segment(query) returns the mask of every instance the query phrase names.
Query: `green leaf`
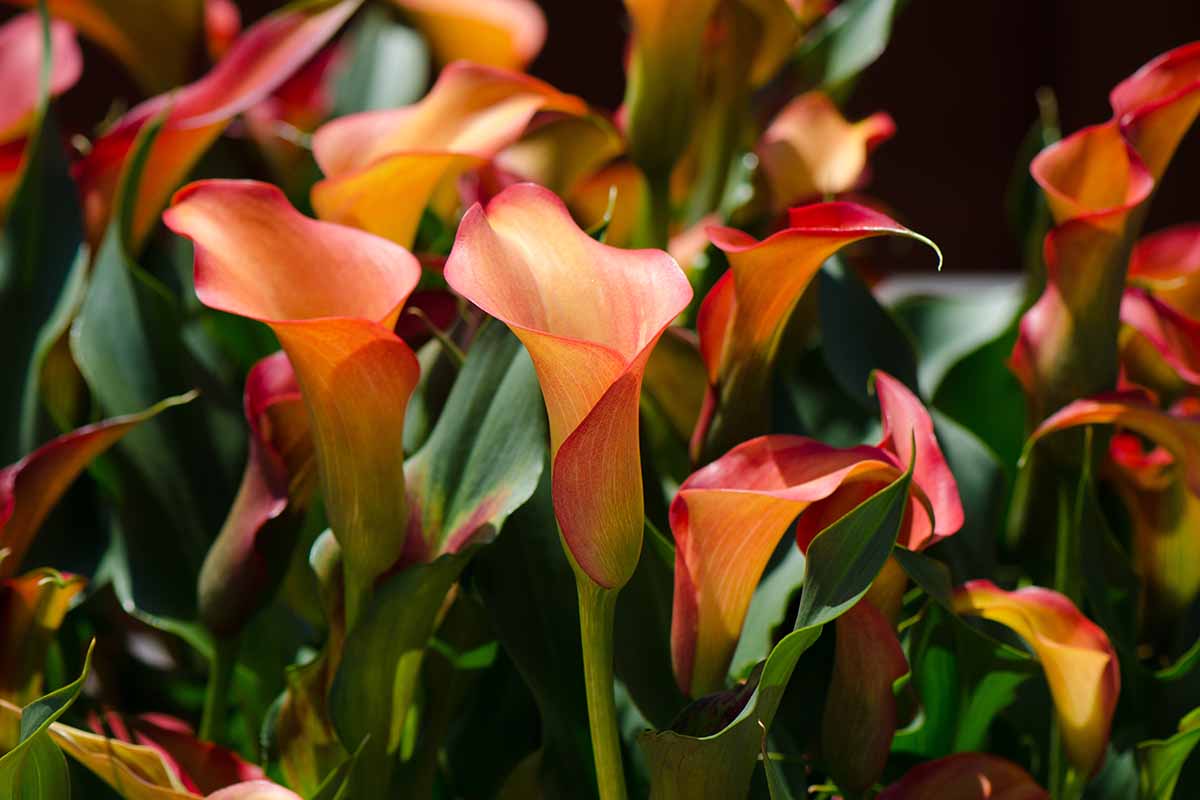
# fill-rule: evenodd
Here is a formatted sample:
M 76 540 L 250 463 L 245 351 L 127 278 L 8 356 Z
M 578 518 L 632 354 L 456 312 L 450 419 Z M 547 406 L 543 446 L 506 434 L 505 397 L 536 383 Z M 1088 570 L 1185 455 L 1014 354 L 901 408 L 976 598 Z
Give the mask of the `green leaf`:
M 794 595 L 802 586 L 805 567 L 805 557 L 795 545 L 792 537 L 784 537 L 781 547 L 785 548 L 784 556 L 762 579 L 754 592 L 731 664 L 731 672 L 735 675 L 748 673 L 750 668 L 768 655 L 775 640 L 775 631 L 785 623 L 786 614 Z
M 634 574 L 618 595 L 614 633 L 615 673 L 624 684 L 639 712 L 655 727 L 666 727 L 687 701 L 675 681 L 670 650 L 670 638 L 674 583 L 674 546 L 647 518 L 645 524 L 644 545 Z
M 48 733 L 49 728 L 78 698 L 88 673 L 95 641 L 89 644 L 80 676 L 74 681 L 34 701 L 22 710 L 19 741 L 12 750 L 0 757 L 0 794 L 13 800 L 44 800 L 70 797 L 70 776 L 65 758 Z
M 0 442 L 0 463 L 10 464 L 43 442 L 38 427 L 41 369 L 50 347 L 62 332 L 62 315 L 77 294 L 82 272 L 78 267 L 83 239 L 82 214 L 54 113 L 49 108 L 47 81 L 43 81 L 36 122 L 26 147 L 21 178 L 10 202 L 0 240 L 0 341 L 5 342 L 0 357 L 0 371 L 6 376 L 0 383 Z
M 363 13 L 348 36 L 349 56 L 336 78 L 333 92 L 334 102 L 333 117 L 360 112 L 394 108 L 410 104 L 421 97 L 429 81 L 429 54 L 423 38 L 416 31 L 396 23 L 384 7 L 374 4 Z
M 886 309 L 882 307 L 857 275 L 835 256 L 825 263 L 818 277 L 818 312 L 824 358 L 838 385 L 865 409 L 875 411 L 878 403 L 869 391 L 869 378 L 873 370 L 882 369 L 919 394 L 915 353 L 908 337 Z
M 1140 797 L 1144 800 L 1167 800 L 1173 796 L 1175 787 L 1184 766 L 1200 739 L 1200 707 L 1188 713 L 1180 722 L 1177 733 L 1165 740 L 1150 740 L 1139 743 L 1136 750 L 1140 781 Z
M 848 0 L 836 6 L 805 38 L 796 56 L 800 73 L 810 85 L 831 91 L 843 88 L 883 53 L 890 37 L 894 18 L 903 0 Z
M 912 335 L 919 358 L 918 376 L 923 395 L 933 396 L 942 380 L 953 365 L 974 350 L 1001 335 L 1013 324 L 1020 309 L 1023 295 L 1021 286 L 1014 282 L 1008 285 L 944 296 L 924 295 L 906 297 L 893 306 L 892 311 Z
M 351 753 L 363 746 L 359 768 L 354 770 L 352 797 L 387 797 L 395 755 L 400 751 L 405 722 L 412 706 L 426 646 L 435 629 L 438 613 L 448 592 L 477 548 L 470 548 L 461 552 L 443 555 L 429 564 L 412 564 L 379 584 L 347 639 L 329 697 L 330 713 L 340 740 Z
M 646 733 L 639 739 L 650 766 L 653 800 L 673 798 L 736 798 L 745 796 L 760 752 L 763 730 L 768 730 L 799 658 L 818 637 L 825 623 L 832 621 L 864 595 L 891 552 L 906 508 L 912 467 L 909 471 L 820 533 L 808 547 L 804 586 L 794 630 L 779 642 L 745 685 L 695 701 L 681 714 L 671 730 Z
M 421 533 L 431 553 L 441 553 L 446 548 L 457 550 L 487 525 L 494 535 L 506 517 L 532 495 L 545 465 L 546 418 L 534 367 L 522 344 L 501 324 L 488 324 L 475 341 L 434 428 L 424 446 L 405 463 L 406 484 L 420 520 Z
M 964 509 L 964 526 L 954 535 L 940 542 L 931 550 L 931 554 L 949 562 L 958 583 L 975 578 L 989 578 L 994 575 L 998 537 L 1006 507 L 1008 492 L 1006 476 L 997 456 L 970 431 L 934 408 L 932 414 L 937 438 L 957 485 Z
M 933 397 L 933 406 L 972 432 L 997 455 L 1008 474 L 1014 475 L 1025 442 L 1026 424 L 1025 398 L 1021 386 L 1006 364 L 1016 339 L 1015 326 L 961 359 L 946 372 Z
M 120 570 L 129 576 L 123 599 L 155 614 L 185 618 L 195 615 L 195 577 L 213 531 L 218 530 L 234 493 L 232 467 L 216 453 L 217 436 L 206 415 L 213 410 L 193 403 L 172 416 L 153 419 L 126 436 L 110 456 L 116 477 L 117 519 Z M 183 321 L 176 301 L 162 285 L 133 262 L 126 247 L 128 225 L 148 155 L 162 124 L 161 118 L 143 129 L 130 155 L 116 201 L 114 217 L 98 253 L 86 297 L 71 330 L 71 351 L 96 401 L 106 415 L 127 413 L 147 407 L 161 397 L 184 392 L 195 384 L 186 368 L 190 363 L 182 337 Z
M 540 778 L 542 792 L 546 798 L 569 798 L 596 795 L 582 666 L 582 649 L 576 595 L 576 579 L 561 545 L 552 505 L 549 476 L 547 471 L 532 498 L 509 519 L 506 534 L 484 548 L 471 566 L 472 584 L 488 614 L 494 632 L 535 699 L 541 719 L 542 751 Z

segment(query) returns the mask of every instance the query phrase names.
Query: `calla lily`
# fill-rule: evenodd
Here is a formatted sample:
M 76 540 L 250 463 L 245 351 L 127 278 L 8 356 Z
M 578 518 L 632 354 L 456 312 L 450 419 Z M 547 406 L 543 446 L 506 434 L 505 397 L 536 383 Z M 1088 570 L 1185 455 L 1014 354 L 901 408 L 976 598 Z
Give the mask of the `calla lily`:
M 6 88 L 5 102 L 0 109 L 0 223 L 4 218 L 6 208 L 19 183 L 23 168 L 27 132 L 35 123 L 41 93 L 42 31 L 40 18 L 35 12 L 17 16 L 0 26 L 0 81 Z M 82 70 L 82 56 L 72 28 L 64 22 L 52 20 L 50 29 L 51 43 L 51 58 L 49 88 L 51 96 L 59 95 L 75 84 Z
M 601 587 L 617 589 L 629 579 L 640 553 L 642 525 L 637 409 L 641 380 L 650 351 L 669 322 L 687 305 L 692 291 L 674 260 L 659 251 L 624 251 L 595 242 L 575 224 L 560 200 L 547 190 L 527 183 L 505 189 L 484 209 L 476 205 L 465 215 L 445 270 L 445 278 L 456 291 L 508 325 L 529 350 L 538 373 L 550 420 L 555 508 L 566 546 L 576 568 Z
M 782 210 L 792 203 L 845 193 L 857 187 L 862 180 L 867 166 L 867 157 L 876 147 L 894 135 L 895 125 L 890 115 L 880 112 L 854 123 L 848 122 L 826 94 L 814 91 L 795 98 L 778 113 L 763 134 L 755 150 L 766 178 L 774 209 Z
M 587 113 L 586 105 L 578 98 L 558 92 L 543 82 L 521 74 L 463 62 L 448 65 L 426 97 L 414 105 L 394 110 L 374 111 L 342 117 L 321 127 L 314 136 L 314 156 L 327 178 L 313 187 L 312 204 L 321 218 L 355 226 L 410 246 L 422 213 L 431 203 L 445 215 L 456 205 L 455 182 L 464 172 L 482 165 L 518 139 L 538 111 L 556 111 L 577 115 Z
M 959 753 L 919 765 L 909 770 L 901 780 L 885 789 L 879 796 L 879 800 L 938 800 L 951 797 L 962 800 L 1050 800 L 1050 794 L 1044 789 L 1020 766 L 997 756 L 981 753 Z
M 1200 319 L 1200 224 L 1187 224 L 1164 229 L 1141 239 L 1134 248 L 1129 265 L 1129 282 L 1147 290 L 1156 298 L 1192 319 Z
M 89 727 L 99 735 L 107 734 L 117 741 L 144 746 L 157 751 L 187 791 L 205 794 L 233 785 L 262 779 L 264 775 L 262 768 L 245 761 L 234 752 L 213 743 L 200 740 L 190 726 L 182 720 L 164 714 L 148 713 L 127 717 L 111 711 L 101 715 L 89 715 Z
M 164 91 L 185 81 L 192 66 L 192 58 L 202 44 L 205 0 L 182 0 L 165 4 L 156 0 L 49 0 L 46 4 L 50 16 L 70 24 L 114 55 L 147 92 Z M 6 0 L 11 4 L 33 8 L 37 8 L 38 0 Z
M 670 508 L 670 520 L 676 543 L 675 587 L 672 624 L 672 654 L 676 679 L 682 691 L 695 697 L 723 687 L 754 589 L 779 541 L 797 519 L 797 544 L 803 552 L 819 532 L 902 474 L 915 455 L 914 495 L 898 538 L 899 544 L 916 550 L 957 531 L 963 519 L 957 487 L 934 440 L 930 418 L 913 394 L 885 373 L 875 373 L 884 424 L 884 440 L 876 447 L 835 448 L 802 436 L 771 435 L 749 440 L 693 474 L 683 483 Z
M 908 663 L 890 621 L 867 600 L 861 600 L 836 620 L 836 640 L 833 678 L 826 694 L 825 708 L 822 715 L 821 752 L 831 775 L 841 789 L 861 792 L 874 784 L 886 765 L 897 723 L 897 706 L 893 685 L 909 671 Z
M 1134 391 L 1075 401 L 1045 421 L 1034 434 L 1034 439 L 1071 427 L 1095 424 L 1111 424 L 1145 437 L 1158 446 L 1146 452 L 1137 436 L 1119 432 L 1110 442 L 1109 451 L 1112 476 L 1133 522 L 1133 552 L 1136 568 L 1144 583 L 1143 622 L 1152 634 L 1167 632 L 1200 590 L 1200 574 L 1196 573 L 1194 554 L 1200 551 L 1200 542 L 1195 535 L 1195 521 L 1200 518 L 1200 420 L 1184 404 L 1163 412 L 1142 393 Z
M 1142 435 L 1162 446 L 1178 463 L 1182 478 L 1193 493 L 1200 495 L 1200 418 L 1186 414 L 1164 412 L 1156 407 L 1144 393 L 1132 391 L 1105 394 L 1078 400 L 1061 409 L 1042 423 L 1031 436 L 1031 441 L 1036 441 L 1050 434 L 1075 427 L 1100 424 L 1116 425 Z
M 285 354 L 281 352 L 260 360 L 248 373 L 244 396 L 244 410 L 250 433 L 250 448 L 242 481 L 226 522 L 206 557 L 199 579 L 199 607 L 202 621 L 213 632 L 224 637 L 238 632 L 269 599 L 286 566 L 315 486 L 316 475 L 310 426 L 298 382 Z
M 131 743 L 66 725 L 60 722 L 53 722 L 47 729 L 50 739 L 64 752 L 127 800 L 201 800 L 202 795 L 188 789 L 180 778 L 169 757 L 164 755 L 160 748 Z M 285 788 L 266 780 L 257 779 L 240 782 L 220 789 L 207 796 L 207 800 L 299 800 L 299 796 Z M 0 699 L 0 746 L 15 744 L 22 716 L 21 707 Z
M 54 439 L 19 461 L 0 470 L 0 552 L 6 556 L 0 560 L 0 578 L 10 577 L 17 571 L 43 520 L 77 476 L 89 463 L 119 440 L 134 427 L 169 407 L 190 401 L 194 393 L 166 400 L 140 413 L 117 417 L 83 427 Z
M 1196 535 L 1200 521 L 1200 499 L 1179 477 L 1175 458 L 1160 446 L 1147 450 L 1138 436 L 1118 433 L 1111 438 L 1109 448 L 1110 474 L 1131 518 L 1133 530 L 1131 547 L 1136 571 L 1143 581 L 1143 597 L 1141 605 L 1142 627 L 1153 636 L 1169 636 L 1175 625 L 1200 592 L 1200 536 Z
M 74 599 L 85 586 L 86 580 L 80 576 L 64 574 L 48 568 L 41 568 L 17 577 L 0 580 L 0 698 L 20 705 L 26 705 L 41 695 L 43 670 L 49 647 Z
M 509 69 L 522 69 L 530 63 L 541 49 L 546 35 L 546 22 L 541 10 L 533 0 L 392 0 L 393 4 L 405 11 L 427 40 L 436 59 L 443 64 L 464 59 L 486 65 Z
M 1107 123 L 1087 128 L 1043 150 L 1031 165 L 1031 173 L 1042 189 L 1057 225 L 1045 238 L 1047 284 L 1041 297 L 1023 318 L 1010 364 L 1029 395 L 1031 416 L 1037 421 L 1071 400 L 1114 388 L 1117 375 L 1116 347 L 1118 318 L 1132 244 L 1143 217 L 1145 204 L 1166 167 L 1178 143 L 1200 109 L 1200 45 L 1188 45 L 1155 59 L 1114 89 L 1110 98 L 1115 116 Z
M 1062 594 L 1032 585 L 1009 593 L 986 580 L 974 580 L 958 588 L 953 596 L 952 606 L 958 614 L 982 617 L 1010 628 L 1028 644 L 1042 665 L 1054 704 L 1067 758 L 1083 776 L 1091 776 L 1102 764 L 1120 688 L 1118 660 L 1108 637 L 1102 629 L 1089 620 Z
M 309 413 L 316 447 L 318 470 L 331 526 L 343 550 L 347 588 L 347 618 L 351 625 L 372 581 L 396 562 L 404 548 L 408 512 L 403 483 L 402 433 L 405 409 L 420 372 L 414 353 L 392 331 L 402 306 L 421 275 L 417 260 L 403 248 L 367 233 L 303 217 L 291 207 L 277 188 L 256 182 L 210 181 L 190 185 L 180 192 L 163 218 L 170 229 L 191 239 L 195 246 L 195 284 L 198 297 L 207 306 L 266 322 L 276 334 L 293 367 Z
M 825 260 L 849 244 L 881 235 L 896 235 L 915 239 L 936 248 L 931 242 L 880 213 L 852 203 L 838 202 L 812 205 L 791 210 L 789 227 L 759 242 L 744 233 L 730 228 L 709 228 L 710 241 L 726 253 L 731 267 L 703 300 L 697 322 L 701 351 L 708 369 L 710 388 L 701 419 L 692 439 L 692 457 L 701 463 L 764 429 L 769 416 L 765 398 L 771 370 L 785 326 L 797 302 Z
M 42 47 L 42 25 L 38 14 L 30 12 L 16 16 L 0 26 L 0 78 L 6 88 L 5 101 L 0 107 L 0 142 L 8 142 L 25 134 L 34 120 L 34 115 L 40 99 L 40 78 L 43 58 Z M 49 88 L 51 97 L 60 95 L 75 84 L 82 72 L 82 57 L 72 26 L 54 19 L 50 24 L 51 58 Z
M 597 242 L 576 226 L 563 202 L 545 188 L 520 183 L 503 190 L 484 208 L 476 204 L 464 217 L 443 274 L 453 288 L 488 313 L 506 323 L 530 352 L 545 401 L 550 425 L 553 504 L 564 547 L 577 579 L 589 719 L 601 798 L 608 800 L 624 796 L 624 781 L 613 696 L 612 635 L 616 593 L 632 576 L 641 552 L 644 518 L 638 427 L 639 396 L 647 360 L 663 330 L 691 301 L 691 288 L 675 261 L 663 251 L 624 251 Z
M 151 98 L 130 110 L 96 141 L 86 158 L 78 166 L 76 176 L 81 185 L 90 240 L 98 243 L 109 221 L 112 201 L 128 155 L 143 127 L 165 114 L 164 124 L 149 154 L 137 204 L 131 222 L 132 250 L 142 241 L 157 221 L 161 208 L 201 156 L 236 115 L 256 105 L 310 59 L 356 10 L 363 0 L 320 0 L 279 10 L 246 30 L 233 44 L 223 59 L 204 77 L 175 92 Z
M 1125 293 L 1120 308 L 1121 322 L 1140 335 L 1180 379 L 1190 385 L 1200 385 L 1200 322 L 1186 316 L 1140 288 L 1128 288 Z

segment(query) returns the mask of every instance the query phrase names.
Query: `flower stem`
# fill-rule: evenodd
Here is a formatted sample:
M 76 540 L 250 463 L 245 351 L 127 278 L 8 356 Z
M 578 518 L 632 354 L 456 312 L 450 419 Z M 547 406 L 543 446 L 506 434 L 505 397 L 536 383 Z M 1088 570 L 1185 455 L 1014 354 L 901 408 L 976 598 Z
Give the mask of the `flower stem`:
M 202 716 L 198 734 L 199 738 L 204 741 L 214 742 L 224 733 L 225 717 L 232 678 L 238 657 L 239 643 L 237 638 L 217 638 L 214 643 L 214 650 L 210 668 Z
M 670 208 L 670 172 L 657 173 L 645 172 L 646 194 L 636 232 L 635 243 L 638 247 L 663 249 L 667 249 L 669 238 Z
M 577 574 L 577 583 L 584 672 L 589 722 L 600 800 L 625 800 L 626 792 L 614 700 L 613 629 L 618 590 L 609 590 L 597 585 L 584 575 Z

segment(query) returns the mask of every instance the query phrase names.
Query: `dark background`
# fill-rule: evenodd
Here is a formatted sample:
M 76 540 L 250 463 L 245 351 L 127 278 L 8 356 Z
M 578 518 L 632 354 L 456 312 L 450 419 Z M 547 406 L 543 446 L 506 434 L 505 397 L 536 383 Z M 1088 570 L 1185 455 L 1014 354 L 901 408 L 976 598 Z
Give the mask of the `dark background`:
M 882 109 L 892 114 L 898 134 L 875 153 L 870 192 L 888 203 L 906 224 L 937 241 L 945 254 L 947 271 L 1009 271 L 1018 269 L 1018 254 L 1006 223 L 1004 198 L 1019 146 L 1037 115 L 1035 92 L 1045 85 L 1057 94 L 1063 132 L 1109 119 L 1108 91 L 1156 54 L 1200 38 L 1200 0 L 910 0 L 898 15 L 890 45 L 882 58 L 867 70 L 850 99 L 847 114 L 853 120 Z M 603 108 L 616 108 L 623 92 L 622 59 L 626 30 L 621 0 L 540 0 L 548 19 L 548 42 L 531 71 Z M 1175 222 L 1200 220 L 1200 135 L 1194 130 L 1184 142 L 1156 197 L 1146 230 Z

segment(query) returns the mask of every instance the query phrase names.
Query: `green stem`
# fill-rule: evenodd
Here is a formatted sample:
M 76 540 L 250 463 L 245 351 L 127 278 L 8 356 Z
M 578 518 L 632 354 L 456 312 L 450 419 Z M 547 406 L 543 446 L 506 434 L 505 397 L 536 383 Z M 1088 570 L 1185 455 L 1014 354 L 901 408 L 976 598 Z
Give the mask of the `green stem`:
M 646 194 L 635 237 L 637 246 L 648 248 L 666 249 L 669 241 L 670 205 L 670 173 L 666 172 L 662 174 L 645 172 Z
M 234 670 L 238 659 L 239 642 L 237 638 L 217 638 L 214 643 L 214 651 L 209 674 L 203 711 L 198 735 L 201 740 L 212 742 L 218 741 L 218 737 L 224 738 L 225 717 Z
M 600 800 L 625 800 L 626 792 L 614 700 L 613 632 L 616 601 L 619 590 L 609 590 L 597 585 L 584 575 L 578 573 L 577 582 L 584 672 L 589 722 Z

